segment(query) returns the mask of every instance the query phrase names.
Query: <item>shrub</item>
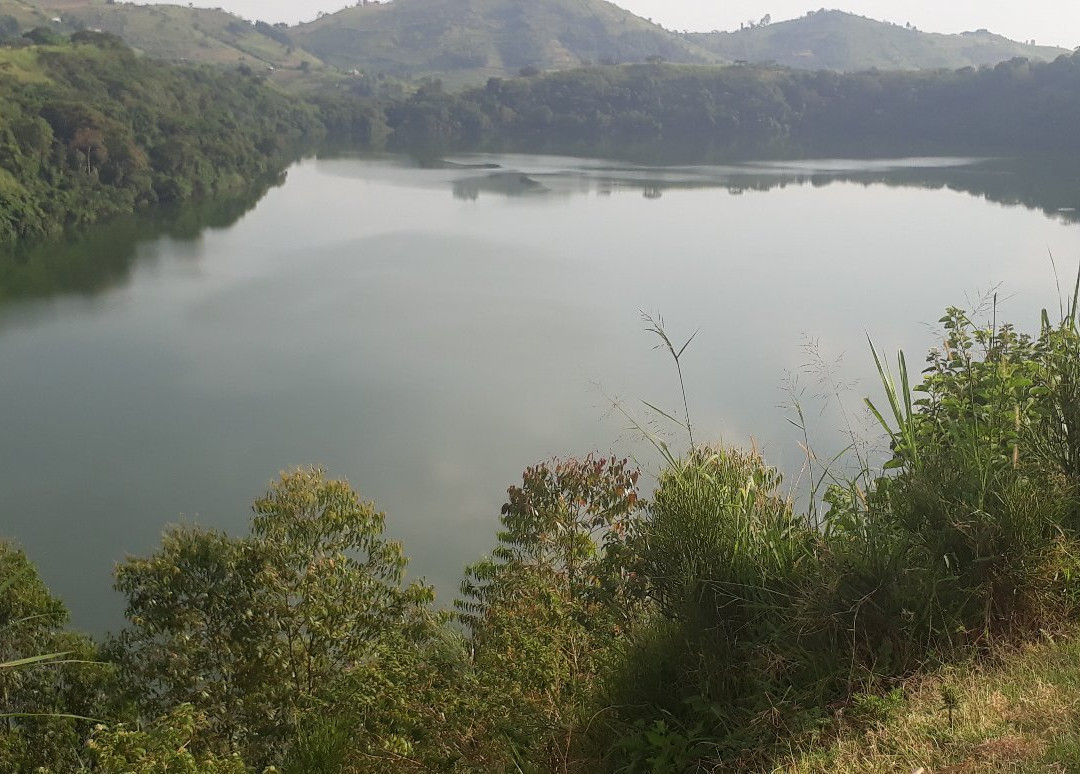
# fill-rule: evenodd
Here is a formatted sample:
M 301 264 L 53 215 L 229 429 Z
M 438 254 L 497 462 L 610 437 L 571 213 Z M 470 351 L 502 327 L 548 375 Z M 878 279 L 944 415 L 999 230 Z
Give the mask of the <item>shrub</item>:
M 249 770 L 236 754 L 217 755 L 210 753 L 198 754 L 189 749 L 205 719 L 199 716 L 190 704 L 181 704 L 170 713 L 145 729 L 135 729 L 120 725 L 110 728 L 99 724 L 87 745 L 96 770 L 106 774 L 128 774 L 133 771 L 142 774 L 246 774 Z
M 476 669 L 483 691 L 506 718 L 495 730 L 521 758 L 561 769 L 580 742 L 576 733 L 591 710 L 597 681 L 639 610 L 639 596 L 627 562 L 629 557 L 626 539 L 639 515 L 638 472 L 625 460 L 590 457 L 554 461 L 526 469 L 521 487 L 510 487 L 508 502 L 503 506 L 499 544 L 490 558 L 467 568 L 462 588 L 464 599 L 458 603 L 461 619 L 470 629 Z
M 193 528 L 174 528 L 166 534 L 161 551 L 146 559 L 130 559 L 116 570 L 116 587 L 127 596 L 129 625 L 115 644 L 146 712 L 159 715 L 185 702 L 206 718 L 205 744 L 220 753 L 237 749 L 248 763 L 264 766 L 280 758 L 302 713 L 323 706 L 341 675 L 374 655 L 387 637 L 411 636 L 425 628 L 433 591 L 423 584 L 401 585 L 406 559 L 399 544 L 383 539 L 384 516 L 360 498 L 345 482 L 329 480 L 318 469 L 302 469 L 283 475 L 255 505 L 252 533 L 243 539 Z
M 685 740 L 706 740 L 714 756 L 739 750 L 789 724 L 800 703 L 790 686 L 810 684 L 819 667 L 792 627 L 792 604 L 814 564 L 814 547 L 820 538 L 779 492 L 780 476 L 756 454 L 727 449 L 698 448 L 663 472 L 634 542 L 648 594 L 657 614 L 651 623 L 637 628 L 618 675 L 608 685 L 611 703 L 625 708 L 620 714 L 630 733 L 618 747 L 635 751 L 635 761 L 652 760 L 653 753 L 643 753 L 641 744 L 656 736 L 656 722 L 663 721 L 667 730 Z M 702 741 L 689 746 L 700 753 Z M 662 735 L 656 739 L 666 745 L 671 741 Z

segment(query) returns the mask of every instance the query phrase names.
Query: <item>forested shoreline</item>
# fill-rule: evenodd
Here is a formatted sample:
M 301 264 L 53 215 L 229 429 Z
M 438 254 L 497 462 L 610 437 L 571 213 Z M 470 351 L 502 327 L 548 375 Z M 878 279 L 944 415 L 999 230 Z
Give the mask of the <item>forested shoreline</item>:
M 1080 122 L 1080 54 L 1043 64 L 1014 60 L 978 70 L 841 74 L 745 66 L 727 67 L 651 64 L 598 67 L 512 79 L 491 78 L 486 87 L 448 94 L 437 81 L 422 82 L 408 97 L 389 99 L 334 93 L 289 98 L 244 65 L 231 70 L 165 64 L 137 56 L 112 35 L 81 31 L 68 42 L 0 49 L 0 246 L 37 240 L 114 215 L 239 189 L 280 174 L 293 159 L 317 151 L 328 138 L 341 149 L 406 151 L 427 158 L 454 151 L 554 152 L 673 163 L 823 156 L 860 157 L 919 155 L 1017 155 L 1074 153 L 1077 142 L 1070 128 Z
M 0 245 L 57 236 L 64 230 L 162 203 L 180 202 L 252 186 L 258 179 L 278 176 L 290 160 L 325 137 L 325 129 L 312 108 L 265 87 L 250 73 L 202 67 L 177 67 L 134 55 L 118 38 L 104 34 L 85 32 L 74 35 L 70 43 L 0 50 L 0 186 Z
M 1075 152 L 1078 141 L 1071 129 L 1080 119 L 1080 54 L 1044 64 L 1017 58 L 991 67 L 953 71 L 835 73 L 756 66 L 715 67 L 656 63 L 579 69 L 530 78 L 491 79 L 485 87 L 451 95 L 434 85 L 422 87 L 407 100 L 385 108 L 393 145 L 404 149 L 421 147 L 578 153 L 693 163 L 757 158 L 892 157 L 907 155 L 1022 155 Z

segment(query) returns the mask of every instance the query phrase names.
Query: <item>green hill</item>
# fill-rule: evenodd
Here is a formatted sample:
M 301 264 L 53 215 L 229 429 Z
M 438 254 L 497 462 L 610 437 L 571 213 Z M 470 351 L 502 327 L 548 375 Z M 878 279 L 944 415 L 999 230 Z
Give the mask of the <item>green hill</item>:
M 657 59 L 675 63 L 773 62 L 788 67 L 839 71 L 945 69 L 990 65 L 1016 57 L 1051 61 L 1066 50 L 1018 43 L 983 30 L 955 35 L 934 34 L 837 11 L 817 11 L 797 20 L 753 26 L 739 31 L 677 34 L 604 0 L 395 0 L 381 3 L 365 1 L 307 24 L 292 27 L 249 22 L 224 11 L 173 5 L 134 5 L 103 0 L 0 0 L 0 40 L 42 25 L 64 35 L 84 28 L 120 35 L 131 47 L 155 58 L 227 65 L 245 63 L 256 69 L 275 70 L 275 82 L 312 86 L 315 71 L 332 81 L 352 72 L 407 77 L 439 76 L 451 87 L 479 84 L 493 76 L 515 75 L 524 70 L 553 71 L 593 64 L 638 63 Z
M 724 61 L 724 57 L 712 54 L 687 40 L 604 0 L 396 0 L 385 4 L 363 3 L 296 28 L 292 36 L 297 43 L 323 60 L 342 69 L 376 70 L 395 75 L 442 74 L 452 83 L 481 82 L 488 77 L 515 74 L 525 67 L 541 70 L 566 69 L 590 63 L 640 62 L 657 57 L 671 62 L 700 63 Z
M 953 35 L 922 32 L 910 27 L 887 23 L 835 10 L 821 10 L 796 20 L 760 25 L 733 32 L 691 33 L 685 36 L 687 40 L 723 58 L 757 63 L 768 62 L 803 69 L 825 69 L 839 71 L 855 71 L 876 68 L 883 70 L 956 69 L 971 66 L 991 65 L 1016 57 L 1024 57 L 1034 60 L 1051 60 L 1070 51 L 1054 47 L 1023 44 L 983 30 Z
M 0 30 L 5 18 L 17 22 L 23 31 L 38 26 L 46 26 L 64 34 L 84 29 L 98 30 L 120 36 L 132 48 L 158 59 L 209 63 L 218 65 L 245 63 L 252 67 L 300 68 L 306 60 L 308 67 L 317 63 L 317 59 L 293 44 L 285 28 L 262 23 L 254 24 L 218 9 L 204 9 L 175 5 L 138 5 L 111 3 L 104 0 L 0 0 Z

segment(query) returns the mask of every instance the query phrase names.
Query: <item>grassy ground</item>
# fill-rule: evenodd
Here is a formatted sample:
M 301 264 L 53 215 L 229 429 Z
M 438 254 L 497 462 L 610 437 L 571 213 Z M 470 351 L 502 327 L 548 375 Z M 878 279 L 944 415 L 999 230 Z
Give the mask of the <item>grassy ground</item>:
M 779 770 L 790 774 L 923 771 L 927 774 L 973 774 L 977 772 L 1080 772 L 1080 635 L 1074 634 L 998 653 L 985 664 L 952 667 L 931 675 L 913 679 L 889 697 L 857 700 L 845 712 L 837 736 L 794 754 Z
M 48 78 L 42 71 L 37 62 L 37 51 L 33 49 L 10 49 L 0 48 L 0 78 L 7 78 L 29 83 L 41 83 L 48 82 Z
M 305 60 L 311 68 L 321 64 L 315 56 L 263 35 L 249 23 L 224 11 L 165 4 L 152 6 L 117 3 L 112 4 L 99 0 L 0 0 L 0 13 L 12 14 L 26 28 L 42 24 L 65 34 L 81 27 L 100 30 L 118 35 L 134 48 L 161 59 L 231 65 L 243 62 L 256 69 L 277 68 L 299 68 Z M 60 17 L 60 25 L 48 20 Z
M 26 0 L 0 0 L 0 14 L 11 16 L 17 20 L 22 30 L 28 30 L 38 26 L 48 26 L 50 22 L 50 17 L 45 11 Z

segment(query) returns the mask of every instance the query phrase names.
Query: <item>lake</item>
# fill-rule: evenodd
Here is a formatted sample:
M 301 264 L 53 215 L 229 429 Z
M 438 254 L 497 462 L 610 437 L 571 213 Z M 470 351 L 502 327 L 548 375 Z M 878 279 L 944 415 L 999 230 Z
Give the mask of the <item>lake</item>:
M 665 168 L 550 157 L 474 156 L 423 166 L 399 157 L 308 159 L 292 167 L 284 184 L 248 197 L 111 223 L 64 242 L 0 259 L 0 533 L 18 541 L 71 610 L 76 626 L 98 632 L 121 624 L 122 601 L 109 586 L 115 561 L 154 550 L 167 523 L 196 523 L 246 533 L 251 502 L 280 470 L 315 463 L 348 480 L 387 514 L 388 529 L 412 557 L 410 577 L 424 576 L 452 599 L 464 566 L 491 549 L 505 492 L 528 464 L 553 456 L 615 451 L 655 470 L 658 458 L 625 414 L 683 449 L 687 439 L 642 403 L 682 412 L 677 373 L 641 316 L 659 313 L 678 343 L 699 331 L 682 359 L 696 439 L 757 446 L 804 492 L 793 396 L 801 396 L 813 445 L 823 457 L 846 444 L 846 425 L 877 442 L 859 402 L 878 393 L 866 336 L 890 354 L 902 346 L 916 365 L 935 342 L 935 323 L 947 305 L 973 306 L 998 291 L 997 316 L 1033 329 L 1041 307 L 1058 307 L 1051 253 L 1068 288 L 1080 257 L 1077 178 L 1054 165 L 959 160 L 835 161 Z

